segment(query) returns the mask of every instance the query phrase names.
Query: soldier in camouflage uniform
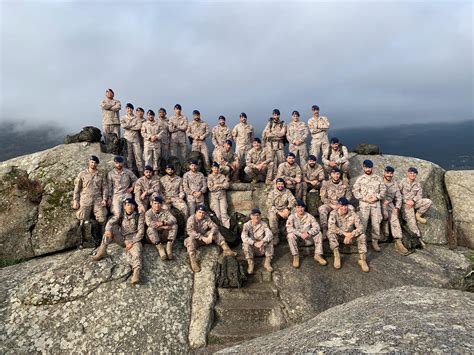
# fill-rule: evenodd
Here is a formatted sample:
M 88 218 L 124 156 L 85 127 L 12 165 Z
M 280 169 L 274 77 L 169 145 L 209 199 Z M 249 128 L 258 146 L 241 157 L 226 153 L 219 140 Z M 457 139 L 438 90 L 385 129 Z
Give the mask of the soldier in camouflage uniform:
M 338 201 L 338 207 L 330 213 L 329 220 L 328 240 L 329 240 L 330 247 L 334 254 L 334 268 L 340 269 L 341 265 L 338 237 L 344 238 L 343 241 L 346 245 L 352 244 L 354 240 L 356 240 L 359 256 L 358 264 L 364 272 L 369 272 L 369 268 L 366 261 L 367 246 L 366 243 L 366 237 L 363 230 L 364 228 L 357 213 L 353 209 L 349 209 L 349 202 L 345 197 L 341 197 Z
M 236 153 L 238 157 L 239 161 L 241 165 L 245 163 L 246 159 L 246 154 L 251 148 L 254 137 L 254 130 L 253 126 L 247 123 L 247 115 L 243 111 L 240 115 L 240 122 L 233 128 L 232 133 L 232 137 L 236 144 Z
M 363 165 L 364 174 L 362 176 L 358 177 L 353 187 L 353 196 L 359 200 L 359 215 L 364 228 L 364 232 L 366 234 L 369 218 L 371 222 L 371 236 L 373 249 L 378 252 L 381 251 L 380 247 L 378 243 L 381 238 L 380 229 L 380 225 L 382 221 L 381 206 L 380 202 L 385 197 L 386 187 L 381 177 L 373 174 L 373 162 L 370 160 L 364 160 Z
M 153 166 L 154 171 L 156 176 L 158 173 L 161 155 L 161 141 L 165 133 L 161 124 L 155 120 L 155 113 L 151 110 L 147 110 L 147 120 L 142 126 L 141 131 L 144 141 L 144 150 L 145 164 Z
M 273 235 L 267 224 L 261 220 L 261 211 L 255 207 L 250 214 L 250 220 L 244 224 L 241 236 L 244 254 L 248 264 L 247 273 L 252 275 L 254 272 L 254 256 L 265 256 L 264 268 L 269 272 L 274 271 L 271 265 L 271 261 L 274 253 L 273 239 Z
M 209 127 L 207 123 L 201 120 L 200 113 L 198 110 L 193 110 L 193 122 L 189 124 L 187 131 L 187 135 L 192 139 L 192 151 L 200 152 L 203 156 L 205 169 L 208 171 L 210 170 L 210 164 L 208 148 L 206 142 L 206 138 L 210 135 Z
M 127 168 L 131 170 L 133 169 L 134 162 L 135 162 L 138 172 L 141 173 L 143 168 L 142 161 L 142 151 L 140 139 L 142 123 L 144 123 L 140 119 L 133 114 L 134 107 L 131 103 L 127 103 L 126 107 L 127 115 L 121 117 L 120 122 L 121 126 L 124 130 L 124 137 L 127 143 Z
M 402 232 L 399 221 L 398 213 L 402 205 L 402 198 L 399 187 L 397 182 L 393 180 L 394 168 L 390 166 L 387 166 L 384 171 L 384 183 L 386 187 L 386 190 L 382 205 L 382 214 L 383 220 L 382 224 L 383 228 L 382 229 L 385 236 L 388 237 L 391 231 L 395 244 L 395 249 L 401 254 L 405 255 L 409 252 L 402 243 Z
M 275 246 L 279 244 L 279 234 L 278 221 L 281 219 L 287 220 L 296 204 L 296 200 L 291 191 L 286 188 L 284 179 L 280 178 L 277 178 L 275 184 L 275 189 L 271 190 L 267 198 L 267 203 L 269 223 L 273 236 L 273 242 Z
M 232 132 L 230 128 L 226 125 L 226 118 L 223 116 L 219 116 L 218 123 L 219 124 L 214 127 L 213 128 L 211 134 L 212 143 L 214 146 L 214 152 L 219 149 L 222 149 L 225 142 L 230 139 L 232 138 Z
M 295 161 L 295 154 L 290 152 L 287 156 L 287 161 L 283 163 L 278 167 L 277 174 L 276 178 L 283 178 L 285 181 L 286 188 L 290 190 L 294 194 L 296 198 L 301 198 L 302 194 L 302 172 L 300 167 Z
M 271 161 L 273 162 L 272 171 L 269 171 L 271 177 L 270 181 L 276 177 L 277 170 L 279 165 L 285 161 L 284 146 L 285 148 L 287 127 L 284 121 L 280 121 L 280 111 L 274 108 L 272 116 L 269 121 L 264 130 L 262 135 L 264 144 L 264 149 L 268 150 L 269 154 L 271 154 Z M 268 180 L 268 174 L 267 177 Z
M 293 268 L 300 268 L 300 261 L 298 249 L 298 241 L 305 246 L 315 245 L 314 260 L 321 265 L 327 265 L 327 261 L 322 257 L 323 253 L 323 248 L 322 243 L 323 237 L 319 225 L 314 216 L 306 212 L 305 211 L 306 206 L 303 200 L 299 199 L 296 202 L 295 211 L 290 215 L 286 223 L 287 233 L 287 239 L 293 259 Z
M 202 173 L 198 171 L 198 161 L 192 160 L 189 168 L 190 170 L 184 174 L 182 181 L 183 187 L 186 197 L 188 208 L 189 215 L 193 215 L 195 211 L 197 205 L 204 204 L 204 195 L 207 190 L 207 182 L 206 178 Z
M 186 133 L 188 126 L 188 121 L 187 117 L 181 114 L 182 109 L 181 105 L 177 104 L 174 107 L 175 116 L 170 117 L 169 121 L 170 143 L 170 154 L 173 156 L 180 157 L 183 162 L 187 158 L 188 154 L 188 149 L 187 142 Z M 178 147 L 180 151 L 180 156 L 178 154 Z
M 328 134 L 328 130 L 330 126 L 330 123 L 327 117 L 323 116 L 319 116 L 319 106 L 313 104 L 312 109 L 313 115 L 308 121 L 308 126 L 312 137 L 311 144 L 310 153 L 318 158 L 320 151 L 324 152 L 328 151 L 329 147 Z
M 253 183 L 265 181 L 270 185 L 272 177 L 271 171 L 273 170 L 273 164 L 271 155 L 268 150 L 263 149 L 262 147 L 260 138 L 254 138 L 253 144 L 253 148 L 247 153 L 246 158 L 246 165 L 244 171 L 247 177 L 251 179 Z
M 220 169 L 221 173 L 229 177 L 232 182 L 238 181 L 238 175 L 240 164 L 238 156 L 231 150 L 232 146 L 232 140 L 227 140 L 224 144 L 222 148 L 215 151 L 213 159 L 220 165 Z
M 151 209 L 146 212 L 145 216 L 145 220 L 147 227 L 147 240 L 156 247 L 159 253 L 161 260 L 173 260 L 173 243 L 176 238 L 178 230 L 177 220 L 169 211 L 162 208 L 163 200 L 162 196 L 154 196 L 151 206 Z M 164 249 L 166 244 L 166 250 Z
M 116 156 L 114 159 L 115 168 L 108 173 L 107 180 L 109 187 L 109 199 L 108 203 L 111 208 L 111 213 L 118 217 L 121 213 L 122 205 L 125 199 L 131 197 L 134 189 L 134 185 L 137 180 L 137 178 L 133 172 L 123 167 L 124 160 L 122 156 Z
M 166 160 L 169 159 L 170 153 L 170 141 L 169 122 L 168 118 L 166 116 L 166 109 L 162 108 L 160 108 L 158 112 L 158 123 L 161 124 L 162 128 L 161 146 L 161 157 Z
M 306 141 L 308 136 L 308 128 L 305 122 L 300 121 L 300 115 L 298 111 L 293 111 L 292 116 L 292 122 L 288 124 L 286 136 L 289 143 L 289 152 L 294 153 L 299 164 L 303 164 L 307 159 L 308 154 L 307 149 Z
M 228 178 L 224 175 L 220 173 L 220 167 L 217 162 L 213 162 L 211 169 L 211 173 L 207 179 L 207 184 L 209 191 L 209 196 L 210 206 L 211 210 L 215 213 L 217 217 L 221 222 L 224 227 L 230 228 L 230 219 L 227 211 L 228 207 L 226 190 L 227 191 L 230 185 Z
M 214 242 L 222 248 L 225 256 L 236 256 L 236 253 L 230 249 L 223 236 L 219 233 L 218 226 L 211 220 L 207 214 L 207 208 L 203 205 L 198 205 L 195 214 L 190 216 L 187 220 L 186 229 L 188 237 L 185 239 L 184 244 L 187 249 L 190 258 L 191 268 L 193 272 L 200 272 L 200 267 L 196 258 L 196 252 L 197 248 L 203 245 L 208 245 Z
M 325 179 L 325 175 L 323 167 L 317 163 L 317 159 L 314 155 L 310 155 L 306 164 L 302 168 L 302 181 L 303 179 L 302 187 L 302 191 L 303 201 L 307 202 L 306 199 L 308 191 L 316 190 L 320 190 L 322 183 Z
M 143 176 L 137 180 L 134 186 L 135 199 L 137 203 L 139 212 L 144 214 L 150 206 L 150 198 L 155 194 L 162 195 L 162 190 L 159 177 L 154 175 L 153 174 L 153 167 L 149 165 L 146 165 L 144 171 Z
M 136 202 L 131 198 L 127 198 L 124 202 L 124 212 L 121 216 L 115 215 L 109 220 L 106 226 L 102 241 L 96 255 L 92 257 L 93 262 L 103 259 L 107 254 L 107 246 L 113 242 L 125 248 L 133 272 L 131 280 L 132 285 L 138 283 L 140 278 L 140 272 L 142 268 L 142 253 L 143 247 L 141 241 L 144 235 L 145 227 L 144 219 L 144 214 L 136 212 Z
M 114 93 L 112 89 L 107 89 L 105 94 L 106 98 L 100 102 L 100 106 L 102 110 L 102 121 L 103 127 L 104 141 L 107 145 L 107 134 L 114 133 L 120 138 L 120 127 L 119 112 L 121 108 L 121 102 L 114 99 Z
M 182 178 L 176 175 L 175 174 L 175 167 L 171 164 L 167 164 L 165 169 L 166 175 L 160 178 L 160 182 L 163 190 L 165 204 L 162 208 L 168 209 L 174 207 L 180 211 L 186 219 L 189 215 L 187 204 L 184 202 L 185 194 L 182 182 Z
M 344 175 L 343 177 L 348 183 L 349 179 L 349 154 L 347 149 L 344 145 L 340 144 L 339 139 L 334 137 L 330 140 L 331 146 L 327 150 L 323 152 L 323 156 L 322 161 L 325 169 L 329 173 L 333 167 L 339 168 Z

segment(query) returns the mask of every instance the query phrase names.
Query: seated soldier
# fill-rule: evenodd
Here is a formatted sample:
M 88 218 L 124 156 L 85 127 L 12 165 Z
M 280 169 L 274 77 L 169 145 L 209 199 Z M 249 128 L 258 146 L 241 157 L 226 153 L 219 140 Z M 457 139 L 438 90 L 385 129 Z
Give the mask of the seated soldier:
M 207 208 L 203 205 L 198 205 L 195 214 L 190 216 L 187 220 L 186 230 L 188 237 L 185 239 L 184 244 L 187 249 L 189 255 L 192 271 L 196 273 L 201 270 L 196 258 L 196 252 L 197 248 L 203 245 L 208 245 L 214 242 L 222 248 L 225 256 L 236 256 L 236 253 L 230 249 L 223 236 L 219 233 L 217 225 L 211 220 L 207 214 Z
M 204 194 L 207 190 L 207 183 L 206 178 L 203 173 L 198 171 L 198 163 L 196 160 L 192 160 L 189 167 L 190 170 L 184 174 L 182 181 L 183 187 L 186 197 L 188 207 L 188 211 L 190 215 L 194 214 L 196 206 L 200 204 L 204 204 Z
M 159 253 L 161 260 L 171 260 L 173 257 L 173 244 L 177 235 L 178 227 L 176 218 L 167 210 L 162 209 L 163 199 L 161 196 L 155 196 L 152 200 L 151 209 L 146 212 L 145 216 L 145 220 L 147 227 L 147 240 L 156 247 Z M 164 246 L 166 243 L 166 251 Z
M 267 152 L 269 151 L 264 149 L 263 150 L 260 138 L 254 138 L 253 143 L 253 148 L 248 151 L 246 155 L 246 163 L 244 171 L 248 178 L 252 179 L 252 183 L 262 182 L 265 181 L 270 184 L 271 182 L 271 175 L 267 172 L 272 170 L 273 163 L 271 159 L 271 155 Z
M 330 145 L 327 150 L 323 153 L 322 160 L 325 170 L 330 174 L 331 169 L 335 167 L 339 168 L 344 175 L 344 179 L 347 183 L 349 179 L 349 156 L 347 148 L 339 142 L 339 138 L 333 137 L 330 141 Z
M 185 195 L 182 182 L 182 178 L 176 175 L 175 174 L 175 167 L 171 164 L 167 164 L 165 169 L 166 175 L 160 178 L 160 182 L 162 186 L 164 195 L 164 200 L 165 204 L 162 208 L 168 209 L 172 206 L 179 210 L 184 216 L 187 220 L 188 214 L 188 208 L 184 200 Z
M 140 213 L 145 213 L 149 209 L 150 205 L 150 198 L 154 195 L 161 195 L 161 185 L 160 180 L 158 176 L 153 175 L 153 167 L 149 165 L 146 165 L 144 171 L 143 176 L 137 180 L 134 187 L 135 199 L 137 201 L 138 207 Z
M 302 178 L 303 182 L 302 185 L 302 189 L 303 201 L 307 202 L 306 199 L 308 191 L 320 190 L 322 183 L 325 178 L 324 170 L 322 166 L 317 163 L 317 159 L 314 155 L 310 155 L 306 164 L 302 168 Z
M 143 248 L 141 241 L 144 235 L 145 226 L 144 219 L 144 214 L 136 212 L 136 202 L 131 198 L 127 198 L 124 202 L 124 212 L 109 219 L 101 244 L 96 255 L 92 257 L 93 262 L 103 259 L 107 254 L 107 246 L 113 242 L 125 248 L 133 271 L 131 283 L 135 284 L 139 282 L 142 265 L 141 257 Z
M 306 206 L 303 200 L 299 199 L 296 202 L 295 211 L 290 215 L 286 223 L 287 233 L 287 239 L 293 259 L 293 268 L 300 268 L 300 262 L 298 248 L 298 241 L 305 246 L 315 245 L 314 260 L 321 265 L 327 265 L 327 261 L 323 257 L 322 234 L 319 225 L 314 216 L 304 211 Z
M 228 209 L 227 196 L 226 192 L 229 187 L 229 181 L 227 177 L 219 172 L 220 165 L 216 162 L 212 162 L 211 172 L 208 176 L 207 181 L 209 191 L 209 195 L 210 207 L 225 228 L 230 228 L 230 219 L 227 210 Z
M 277 172 L 277 178 L 282 178 L 285 180 L 286 188 L 292 191 L 296 198 L 301 198 L 302 194 L 302 174 L 300 166 L 295 162 L 295 153 L 288 153 L 286 160 L 287 161 L 279 165 Z
M 273 241 L 273 236 L 267 224 L 261 220 L 261 211 L 255 207 L 251 212 L 249 221 L 244 224 L 241 236 L 243 246 L 242 246 L 248 265 L 247 274 L 253 274 L 254 270 L 254 255 L 260 256 L 265 255 L 264 268 L 269 272 L 273 271 L 271 263 L 274 250 L 272 239 Z
M 238 181 L 238 173 L 240 165 L 240 161 L 237 155 L 231 150 L 232 146 L 232 140 L 227 140 L 224 144 L 222 148 L 215 150 L 213 156 L 213 160 L 220 164 L 220 172 L 225 175 L 229 177 L 230 181 L 234 182 Z
M 366 244 L 366 237 L 364 233 L 364 228 L 357 213 L 353 210 L 349 209 L 349 202 L 345 197 L 341 197 L 338 201 L 338 207 L 329 214 L 329 223 L 328 238 L 330 247 L 334 254 L 334 268 L 340 269 L 341 263 L 339 249 L 339 244 L 338 237 L 343 238 L 343 243 L 348 245 L 356 241 L 359 254 L 358 264 L 364 272 L 369 272 L 369 268 L 366 262 L 367 245 Z

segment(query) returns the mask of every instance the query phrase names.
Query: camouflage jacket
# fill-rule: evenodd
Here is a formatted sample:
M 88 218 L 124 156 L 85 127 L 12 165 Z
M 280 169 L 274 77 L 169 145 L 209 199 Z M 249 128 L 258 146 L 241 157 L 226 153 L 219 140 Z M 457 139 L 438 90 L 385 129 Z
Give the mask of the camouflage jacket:
M 353 232 L 353 236 L 356 237 L 364 233 L 364 228 L 357 213 L 352 210 L 348 210 L 347 214 L 342 215 L 338 209 L 332 211 L 329 215 L 328 226 L 328 232 L 333 233 L 340 235 L 345 232 Z
M 254 245 L 255 242 L 263 240 L 265 244 L 272 243 L 273 235 L 267 223 L 262 221 L 256 225 L 253 224 L 252 221 L 247 221 L 243 226 L 241 237 L 243 243 L 251 245 Z

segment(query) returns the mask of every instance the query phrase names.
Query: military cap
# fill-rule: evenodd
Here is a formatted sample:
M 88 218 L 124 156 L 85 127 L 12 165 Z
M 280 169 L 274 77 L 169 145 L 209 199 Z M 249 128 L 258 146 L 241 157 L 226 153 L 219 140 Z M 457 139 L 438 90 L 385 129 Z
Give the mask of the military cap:
M 335 137 L 332 137 L 330 141 L 331 144 L 339 143 L 339 139 Z
M 141 107 L 137 107 L 136 111 L 139 111 L 144 112 L 144 109 Z
M 226 121 L 226 120 L 225 116 L 221 115 L 222 116 L 219 116 L 218 120 L 222 120 Z
M 226 140 L 225 144 L 227 144 L 231 146 L 232 148 L 233 142 L 232 144 L 232 140 L 228 140 L 230 139 Z
M 287 154 L 287 157 L 291 157 L 295 158 L 296 157 L 294 153 L 291 152 Z
M 257 137 L 258 138 L 254 138 L 254 142 L 257 142 L 261 144 L 261 139 Z
M 337 167 L 333 167 L 330 172 L 332 173 L 335 172 L 341 173 L 341 170 Z
M 160 113 L 160 111 L 166 113 L 167 112 L 165 108 L 161 107 L 159 110 Z
M 245 112 L 243 112 L 240 114 L 240 118 L 241 117 L 247 118 L 247 116 Z
M 193 110 L 192 114 L 195 115 L 200 115 L 200 112 L 197 110 Z
M 212 164 L 212 167 L 216 167 L 219 168 L 220 166 L 221 165 L 217 162 L 215 160 Z
M 163 198 L 160 196 L 155 196 L 152 201 L 155 202 L 162 204 L 163 204 Z
M 90 158 L 90 160 L 92 160 L 96 162 L 98 164 L 100 163 L 99 158 L 97 156 L 93 155 L 91 155 Z
M 127 198 L 122 202 L 125 204 L 132 204 L 137 205 L 136 201 L 132 198 Z
M 149 165 L 146 165 L 144 169 L 146 171 L 153 171 L 153 167 Z
M 279 109 L 273 109 L 272 114 L 275 114 L 280 115 L 280 113 Z
M 285 180 L 282 178 L 277 178 L 275 182 L 277 182 L 275 183 L 281 182 L 285 183 Z
M 292 115 L 296 115 L 296 116 L 300 117 L 300 113 L 296 110 L 295 109 L 292 113 Z
M 167 168 L 175 170 L 175 168 L 173 164 L 166 164 L 165 169 L 169 169 Z
M 341 206 L 349 205 L 349 200 L 347 198 L 343 197 L 342 197 L 338 199 L 338 204 L 343 205 Z
M 110 88 L 109 88 L 105 91 L 112 92 L 110 93 L 114 94 L 114 91 Z
M 121 156 L 115 156 L 114 158 L 114 162 L 122 163 L 124 162 L 124 158 Z
M 296 202 L 296 206 L 305 207 L 306 207 L 306 205 L 302 199 L 297 199 Z
M 312 110 L 319 111 L 319 109 L 320 109 L 318 105 L 312 105 Z
M 308 158 L 308 160 L 317 161 L 317 160 L 316 156 L 312 155 L 309 155 Z
M 373 168 L 373 162 L 370 160 L 364 160 L 363 162 L 363 166 L 369 168 Z
M 127 103 L 126 106 L 126 108 L 131 108 L 133 111 L 134 107 L 132 103 Z
M 153 110 L 149 109 L 147 112 L 147 114 L 149 114 L 153 116 L 155 116 L 155 112 Z
M 207 208 L 206 206 L 201 204 L 202 205 L 198 205 L 196 208 L 196 211 L 202 211 L 207 212 Z
M 418 170 L 414 167 L 410 167 L 408 170 L 408 172 L 414 172 L 412 173 L 418 174 Z
M 392 166 L 386 166 L 385 169 L 386 172 L 392 172 L 392 174 L 395 170 Z
M 257 214 L 261 214 L 261 213 L 260 209 L 256 208 L 254 208 L 252 209 L 250 214 L 253 215 Z
M 196 160 L 192 160 L 191 159 L 190 164 L 198 165 L 198 161 Z
M 174 109 L 177 109 L 182 110 L 182 108 L 180 104 L 176 104 L 174 107 Z

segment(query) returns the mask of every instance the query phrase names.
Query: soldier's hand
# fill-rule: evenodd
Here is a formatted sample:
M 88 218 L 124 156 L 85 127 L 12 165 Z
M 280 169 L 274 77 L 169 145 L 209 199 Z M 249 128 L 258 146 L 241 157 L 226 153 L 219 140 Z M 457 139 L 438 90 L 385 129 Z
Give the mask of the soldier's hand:
M 391 202 L 388 200 L 384 200 L 383 204 L 386 206 Z
M 72 208 L 76 210 L 79 209 L 80 206 L 78 202 L 76 201 L 74 201 L 72 205 Z
M 142 200 L 146 198 L 147 194 L 147 192 L 143 192 L 140 196 L 141 201 Z
M 337 163 L 333 161 L 330 161 L 329 164 L 329 166 L 333 167 L 337 165 Z
M 126 241 L 125 244 L 125 249 L 128 251 L 133 247 L 133 243 L 129 242 Z
M 394 215 L 398 215 L 398 208 L 393 208 L 392 211 L 393 216 Z
M 287 219 L 289 215 L 289 211 L 290 210 L 286 209 L 284 210 L 280 212 L 279 211 L 279 215 L 283 218 Z
M 409 208 L 412 208 L 414 205 L 414 201 L 412 200 L 408 200 L 407 199 L 406 204 Z
M 143 205 L 139 207 L 139 212 L 141 213 L 145 213 L 146 211 Z
M 107 206 L 110 207 L 112 203 L 112 199 L 111 201 L 110 197 L 107 201 Z
M 259 240 L 261 241 L 256 241 L 254 244 L 255 247 L 259 249 L 262 248 L 264 243 L 263 240 Z
M 346 246 L 347 245 L 351 244 L 352 238 L 346 237 L 345 237 L 343 242 Z
M 111 231 L 106 231 L 105 230 L 104 235 L 106 238 L 111 238 L 112 236 L 112 235 Z
M 305 232 L 301 233 L 301 237 L 304 241 L 305 240 L 307 239 L 309 235 L 308 232 Z
M 211 235 L 207 237 L 204 237 L 203 240 L 206 245 L 207 244 L 211 244 L 212 242 L 212 235 Z
M 297 178 L 299 177 L 295 178 L 295 182 L 297 183 L 301 183 L 301 178 Z

